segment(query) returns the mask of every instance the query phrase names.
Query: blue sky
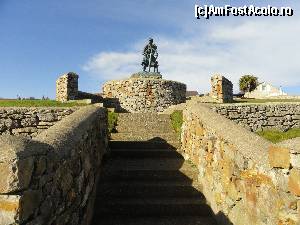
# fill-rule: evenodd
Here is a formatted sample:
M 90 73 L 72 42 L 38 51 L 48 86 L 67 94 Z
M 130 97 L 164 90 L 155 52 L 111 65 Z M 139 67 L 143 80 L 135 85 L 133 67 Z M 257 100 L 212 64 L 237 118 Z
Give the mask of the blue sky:
M 209 79 L 212 74 L 219 73 L 234 81 L 236 91 L 238 78 L 245 73 L 250 73 L 259 77 L 261 81 L 266 81 L 282 87 L 291 94 L 300 94 L 300 66 L 299 62 L 300 52 L 299 46 L 300 26 L 300 19 L 297 13 L 300 8 L 297 1 L 269 0 L 267 4 L 278 6 L 292 6 L 295 11 L 295 16 L 288 18 L 244 18 L 240 17 L 216 18 L 209 20 L 195 20 L 194 15 L 194 4 L 208 4 L 222 5 L 229 4 L 242 5 L 251 3 L 257 5 L 265 4 L 264 1 L 221 1 L 167 0 L 109 0 L 50 0 L 0 0 L 0 97 L 13 98 L 18 94 L 24 97 L 33 96 L 39 98 L 44 95 L 55 98 L 55 81 L 60 74 L 70 71 L 74 71 L 80 75 L 79 85 L 81 91 L 100 92 L 102 84 L 107 80 L 124 78 L 141 69 L 139 64 L 142 58 L 141 51 L 149 36 L 153 37 L 159 48 L 160 70 L 165 78 L 185 82 L 190 90 L 197 90 L 202 93 L 209 91 Z

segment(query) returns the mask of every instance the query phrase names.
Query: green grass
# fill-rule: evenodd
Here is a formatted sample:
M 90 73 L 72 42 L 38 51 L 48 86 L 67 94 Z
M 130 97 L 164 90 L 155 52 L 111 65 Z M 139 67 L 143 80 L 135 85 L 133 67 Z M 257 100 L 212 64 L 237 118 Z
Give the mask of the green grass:
M 114 133 L 116 132 L 116 128 L 118 116 L 118 114 L 114 112 L 108 112 L 108 129 L 110 133 Z
M 264 103 L 275 102 L 273 103 L 279 102 L 283 103 L 288 102 L 299 102 L 300 104 L 300 99 L 234 99 L 234 103 Z
M 280 131 L 276 130 L 268 130 L 256 132 L 257 134 L 274 143 L 277 143 L 285 140 L 294 138 L 299 137 L 300 137 L 300 129 L 298 129 L 294 128 L 296 129 L 291 129 L 285 132 Z
M 74 102 L 63 103 L 53 100 L 1 100 L 0 98 L 0 107 L 65 107 L 82 106 L 87 104 Z
M 178 135 L 180 138 L 181 130 L 181 129 L 183 121 L 182 111 L 175 111 L 170 115 L 171 119 L 172 126 L 175 131 Z

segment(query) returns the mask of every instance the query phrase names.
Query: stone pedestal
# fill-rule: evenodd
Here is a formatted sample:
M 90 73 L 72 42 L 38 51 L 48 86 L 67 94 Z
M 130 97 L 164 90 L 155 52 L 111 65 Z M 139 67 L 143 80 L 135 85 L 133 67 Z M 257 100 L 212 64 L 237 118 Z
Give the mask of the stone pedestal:
M 134 74 L 131 78 L 123 80 L 116 80 L 110 81 L 105 83 L 103 87 L 103 97 L 108 101 L 109 99 L 116 104 L 116 101 L 119 105 L 119 107 L 122 111 L 131 112 L 160 112 L 172 105 L 173 105 L 185 102 L 186 98 L 186 85 L 182 83 L 174 81 L 165 80 L 155 74 L 162 76 L 160 74 L 154 73 L 147 73 L 147 77 L 142 75 L 144 72 Z

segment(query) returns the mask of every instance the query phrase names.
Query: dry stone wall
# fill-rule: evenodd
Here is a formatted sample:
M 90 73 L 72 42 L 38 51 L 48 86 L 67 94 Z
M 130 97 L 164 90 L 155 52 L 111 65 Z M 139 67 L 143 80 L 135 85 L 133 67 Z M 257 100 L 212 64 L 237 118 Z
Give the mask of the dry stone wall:
M 215 75 L 211 77 L 211 91 L 210 96 L 216 100 L 216 102 L 221 103 L 225 103 L 232 102 L 233 100 L 233 86 L 232 82 L 227 79 L 223 76 L 219 75 Z
M 0 225 L 7 225 L 88 225 L 92 217 L 93 207 L 95 196 L 96 186 L 99 173 L 99 168 L 103 154 L 107 151 L 107 109 L 92 105 L 80 109 L 53 126 L 33 139 L 13 136 L 0 136 Z
M 15 135 L 15 136 L 19 135 L 33 137 L 52 126 L 60 120 L 78 110 L 78 107 L 64 108 L 33 108 L 29 107 L 27 108 L 23 107 L 17 108 L 8 108 L 0 108 L 0 135 L 6 134 L 11 135 Z
M 103 96 L 107 99 L 111 99 L 110 103 L 111 102 L 120 110 L 131 112 L 160 112 L 172 105 L 178 104 L 184 102 L 186 98 L 186 85 L 178 82 L 160 79 L 134 78 L 130 78 L 132 79 L 122 80 L 110 81 L 104 84 L 103 89 Z M 119 106 L 116 106 L 116 101 L 118 102 Z
M 300 224 L 300 169 L 300 141 L 296 147 L 294 143 L 287 143 L 279 145 L 275 145 L 218 114 L 214 112 L 209 108 L 199 104 L 187 107 L 183 112 L 183 122 L 181 138 L 183 155 L 197 166 L 199 173 L 198 179 L 203 187 L 203 192 L 216 215 L 219 224 L 233 224 L 238 225 L 253 224 L 258 225 L 262 224 L 267 225 L 282 224 Z
M 218 113 L 252 131 L 259 131 L 268 129 L 287 130 L 291 128 L 300 128 L 300 103 L 277 103 L 269 104 L 231 104 L 217 105 L 212 107 L 213 110 Z

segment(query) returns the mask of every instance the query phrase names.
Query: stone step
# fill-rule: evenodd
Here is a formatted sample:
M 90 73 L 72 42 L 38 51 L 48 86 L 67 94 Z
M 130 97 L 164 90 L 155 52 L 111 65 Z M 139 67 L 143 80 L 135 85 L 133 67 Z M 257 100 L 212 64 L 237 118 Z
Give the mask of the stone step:
M 193 216 L 191 215 L 200 216 L 209 216 L 213 214 L 210 208 L 206 203 L 205 199 L 201 198 L 181 198 L 177 197 L 175 198 L 116 198 L 110 199 L 100 198 L 96 198 L 96 206 L 94 214 L 97 218 L 97 215 L 101 217 L 111 215 L 117 215 L 115 216 L 124 215 L 133 217 L 136 216 L 169 216 L 176 215 Z
M 147 159 L 112 159 L 105 165 L 105 169 L 113 171 L 114 170 L 161 170 L 159 171 L 166 170 L 173 170 L 177 171 L 184 170 L 193 170 L 197 168 L 191 166 L 191 164 L 183 159 L 174 158 L 168 159 L 170 158 L 164 159 L 149 159 L 145 158 Z
M 115 158 L 128 158 L 135 159 L 156 158 L 176 158 L 183 159 L 183 156 L 178 151 L 171 149 L 112 149 L 110 153 L 110 157 Z
M 158 170 L 103 170 L 102 174 L 100 179 L 102 183 L 109 182 L 129 182 L 142 184 L 145 183 L 151 184 L 160 183 L 176 182 L 188 185 L 192 185 L 196 180 L 197 182 L 198 173 L 196 168 L 190 169 L 187 170 L 181 169 L 181 171 L 171 170 L 166 170 L 162 171 Z
M 174 142 L 175 141 L 179 141 L 179 137 L 174 133 L 151 133 L 153 132 L 145 133 L 133 133 L 127 132 L 129 133 L 111 133 L 111 140 L 117 140 L 136 141 L 149 141 L 153 140 L 168 141 Z
M 130 124 L 123 124 L 123 123 L 121 124 L 116 126 L 116 129 L 118 133 L 125 132 L 131 132 L 135 133 L 140 132 L 150 131 L 154 133 L 165 132 L 174 132 L 174 130 L 169 123 L 167 124 L 148 123 L 134 125 Z
M 175 197 L 182 198 L 193 197 L 204 198 L 203 194 L 200 191 L 202 187 L 195 185 L 197 184 L 192 185 L 180 182 L 172 182 L 152 183 L 146 182 L 142 183 L 134 182 L 108 182 L 103 184 L 97 189 L 98 193 L 97 197 L 114 198 L 152 198 L 150 197 L 157 198 L 162 197 L 177 198 Z
M 150 125 L 159 124 L 163 124 L 168 125 L 166 124 L 171 124 L 171 120 L 170 118 L 166 119 L 156 118 L 143 118 L 125 119 L 119 119 L 118 117 L 117 124 L 117 125 L 121 125 L 123 124 L 127 125 L 132 123 L 133 124 L 145 124 Z
M 118 116 L 118 121 L 138 121 L 136 120 L 143 121 L 157 121 L 170 120 L 170 116 L 165 114 L 151 113 L 119 113 Z
M 180 149 L 181 145 L 182 144 L 178 141 L 180 140 L 166 142 L 158 138 L 150 141 L 132 141 L 110 140 L 109 143 L 109 147 L 112 149 L 116 149 L 120 148 L 125 149 L 131 148 L 129 149 L 142 149 L 140 148 L 149 149 L 158 149 L 156 148 L 163 149 Z
M 197 216 L 178 216 L 174 215 L 176 216 L 170 216 L 168 217 L 164 216 L 158 217 L 160 216 L 150 217 L 149 216 L 143 217 L 133 217 L 135 218 L 127 217 L 113 216 L 105 218 L 95 218 L 91 225 L 217 225 L 213 217 L 205 216 L 201 217 Z

